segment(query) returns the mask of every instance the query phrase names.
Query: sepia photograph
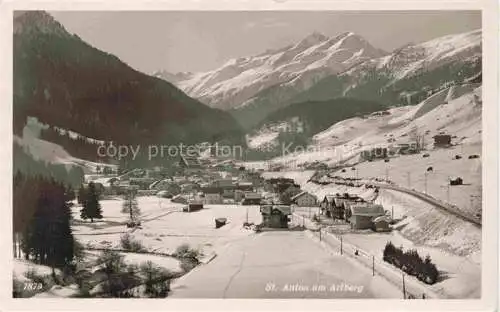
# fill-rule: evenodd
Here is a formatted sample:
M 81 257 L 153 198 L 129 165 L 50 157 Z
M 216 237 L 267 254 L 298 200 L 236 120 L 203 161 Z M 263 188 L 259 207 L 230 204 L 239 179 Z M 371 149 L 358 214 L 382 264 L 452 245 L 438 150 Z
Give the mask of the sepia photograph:
M 484 99 L 483 11 L 479 10 L 81 10 L 25 9 L 12 11 L 12 85 L 11 168 L 12 228 L 12 299 L 70 298 L 89 299 L 298 299 L 414 299 L 421 302 L 442 299 L 480 300 L 484 293 L 483 221 L 493 207 L 485 208 L 485 107 L 496 104 Z

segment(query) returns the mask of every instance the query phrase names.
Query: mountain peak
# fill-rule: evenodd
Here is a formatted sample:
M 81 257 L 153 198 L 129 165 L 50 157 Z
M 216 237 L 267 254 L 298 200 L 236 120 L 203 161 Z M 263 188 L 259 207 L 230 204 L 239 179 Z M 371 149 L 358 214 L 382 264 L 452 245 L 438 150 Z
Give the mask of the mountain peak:
M 44 11 L 15 11 L 14 14 L 14 34 L 27 33 L 35 33 L 54 34 L 62 36 L 67 36 L 69 35 L 62 25 L 54 19 L 51 15 Z
M 324 41 L 328 39 L 328 37 L 317 31 L 315 31 L 300 41 L 296 46 L 297 47 L 308 47 L 319 43 Z

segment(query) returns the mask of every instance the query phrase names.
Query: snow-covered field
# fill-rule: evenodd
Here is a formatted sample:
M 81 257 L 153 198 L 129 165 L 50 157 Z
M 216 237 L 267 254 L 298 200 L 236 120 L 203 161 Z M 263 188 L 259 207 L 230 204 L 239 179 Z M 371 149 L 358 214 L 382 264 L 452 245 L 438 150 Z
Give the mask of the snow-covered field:
M 246 220 L 248 210 L 248 222 L 260 223 L 261 217 L 257 206 L 222 205 L 206 205 L 203 210 L 189 213 L 182 212 L 182 204 L 171 203 L 170 200 L 152 196 L 150 197 L 138 197 L 138 202 L 141 213 L 141 228 L 133 230 L 127 228 L 125 223 L 128 219 L 128 214 L 120 212 L 122 203 L 121 199 L 102 200 L 103 219 L 90 224 L 90 220 L 81 221 L 79 214 L 80 207 L 74 207 L 73 212 L 74 221 L 73 233 L 78 240 L 85 245 L 92 248 L 109 248 L 120 249 L 120 239 L 123 234 L 129 233 L 132 238 L 139 241 L 150 252 L 172 254 L 178 246 L 185 243 L 199 250 L 207 256 L 237 237 L 248 235 L 250 231 L 243 229 L 242 225 Z M 221 228 L 215 229 L 215 218 L 227 217 L 227 224 Z
M 420 154 L 401 156 L 393 158 L 387 163 L 382 160 L 377 161 L 360 163 L 355 166 L 358 171 L 347 170 L 344 174 L 339 170 L 334 174 L 345 177 L 373 178 L 372 177 L 386 178 L 398 185 L 424 193 L 440 200 L 454 205 L 464 212 L 472 215 L 481 212 L 482 202 L 482 172 L 481 159 L 468 159 L 467 157 L 474 154 L 481 155 L 481 144 L 458 146 L 446 149 L 438 149 L 428 152 L 430 156 L 425 158 Z M 450 186 L 449 178 L 462 177 L 464 185 Z M 461 159 L 453 160 L 454 155 L 462 155 Z M 429 173 L 426 169 L 430 167 L 434 168 Z

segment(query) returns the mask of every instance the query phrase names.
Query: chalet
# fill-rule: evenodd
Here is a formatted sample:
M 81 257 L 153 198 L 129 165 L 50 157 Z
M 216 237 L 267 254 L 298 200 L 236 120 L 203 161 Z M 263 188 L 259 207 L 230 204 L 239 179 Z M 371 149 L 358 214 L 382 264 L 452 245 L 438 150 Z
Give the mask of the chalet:
M 332 212 L 335 206 L 334 199 L 334 195 L 326 195 L 323 199 L 320 204 L 321 213 L 324 214 L 326 214 L 327 217 L 331 217 L 332 216 Z
M 345 212 L 348 205 L 354 203 L 359 203 L 364 201 L 363 199 L 356 195 L 352 195 L 347 193 L 341 194 L 337 194 L 332 198 L 333 203 L 330 207 L 330 214 L 333 218 L 340 219 L 346 219 L 345 216 Z
M 241 203 L 243 205 L 260 205 L 261 203 L 262 197 L 260 193 L 252 192 L 245 192 L 244 195 L 243 199 Z
M 347 205 L 345 212 L 345 218 L 350 222 L 352 229 L 369 229 L 374 227 L 373 220 L 378 217 L 386 215 L 382 205 L 375 205 L 364 202 L 359 203 L 354 203 Z
M 304 191 L 296 195 L 291 198 L 292 203 L 293 203 L 300 207 L 315 207 L 317 204 L 317 197 L 307 192 Z
M 260 210 L 262 217 L 263 222 L 262 223 L 263 227 L 276 228 L 288 228 L 288 224 L 291 213 L 291 207 L 287 205 L 276 205 L 269 204 L 265 205 L 261 205 Z
M 437 147 L 443 147 L 450 146 L 451 144 L 451 135 L 443 134 L 440 134 L 433 136 L 434 142 L 434 146 Z

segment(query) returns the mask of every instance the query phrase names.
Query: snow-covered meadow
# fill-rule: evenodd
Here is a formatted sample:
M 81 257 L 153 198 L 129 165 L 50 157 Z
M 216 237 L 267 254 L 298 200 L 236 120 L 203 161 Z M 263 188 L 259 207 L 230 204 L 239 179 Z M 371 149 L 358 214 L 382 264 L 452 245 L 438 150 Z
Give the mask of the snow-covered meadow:
M 195 248 L 207 256 L 216 252 L 216 250 L 232 240 L 247 235 L 251 232 L 242 227 L 247 218 L 248 211 L 248 222 L 260 223 L 260 214 L 257 206 L 222 205 L 207 205 L 200 211 L 188 213 L 182 211 L 183 204 L 172 203 L 170 200 L 152 196 L 147 197 L 138 197 L 138 204 L 141 211 L 141 228 L 128 229 L 125 224 L 128 219 L 128 214 L 121 212 L 122 199 L 107 199 L 101 201 L 103 218 L 92 223 L 88 220 L 84 221 L 80 219 L 80 207 L 75 206 L 73 210 L 74 225 L 73 232 L 77 240 L 87 247 L 95 249 L 102 249 L 107 248 L 120 249 L 120 239 L 125 233 L 129 233 L 131 238 L 140 242 L 148 252 L 167 254 L 173 254 L 177 247 L 183 244 L 189 244 L 190 248 Z M 227 224 L 221 228 L 215 230 L 215 218 L 227 218 Z

